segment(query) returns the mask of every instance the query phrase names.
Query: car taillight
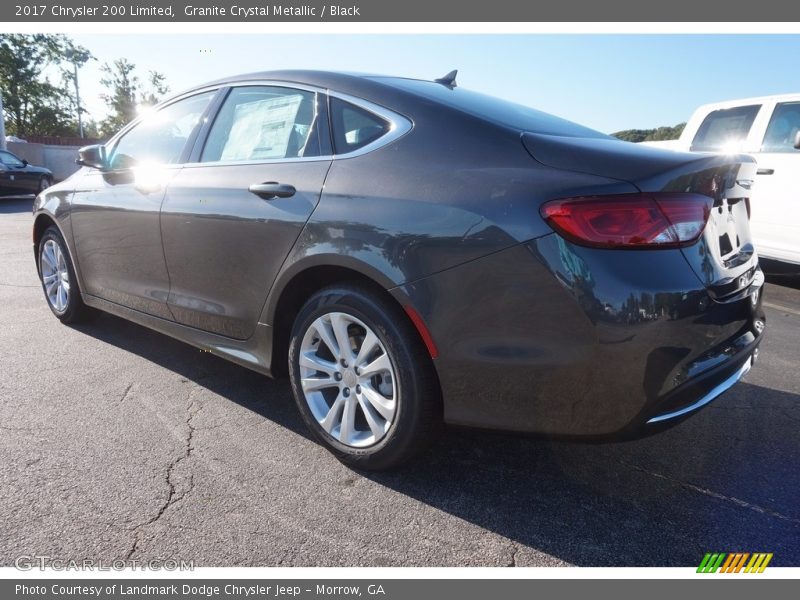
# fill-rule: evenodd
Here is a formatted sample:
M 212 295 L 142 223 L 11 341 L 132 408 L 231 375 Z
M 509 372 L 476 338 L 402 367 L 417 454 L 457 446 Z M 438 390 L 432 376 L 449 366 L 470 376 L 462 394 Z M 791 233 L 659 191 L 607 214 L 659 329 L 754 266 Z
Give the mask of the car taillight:
M 607 248 L 667 248 L 688 245 L 699 238 L 704 229 L 714 200 L 707 196 L 689 193 L 641 193 L 607 196 L 581 197 L 555 200 L 545 203 L 541 209 L 542 216 L 556 231 L 569 240 L 580 245 Z

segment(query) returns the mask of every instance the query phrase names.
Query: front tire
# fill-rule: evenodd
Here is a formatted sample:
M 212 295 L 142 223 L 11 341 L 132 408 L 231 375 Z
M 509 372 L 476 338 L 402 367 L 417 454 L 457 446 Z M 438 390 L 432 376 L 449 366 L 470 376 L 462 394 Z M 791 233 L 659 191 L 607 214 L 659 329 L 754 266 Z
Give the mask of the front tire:
M 430 357 L 416 332 L 401 309 L 391 300 L 367 287 L 347 284 L 328 287 L 314 294 L 300 310 L 293 327 L 289 351 L 289 370 L 295 399 L 304 421 L 316 438 L 342 462 L 357 469 L 382 470 L 399 466 L 423 451 L 433 439 L 442 421 L 440 390 Z
M 51 226 L 44 233 L 40 239 L 38 253 L 40 279 L 48 305 L 55 316 L 63 323 L 73 323 L 85 320 L 93 315 L 93 311 L 84 304 L 78 287 L 74 269 L 63 238 L 57 227 Z

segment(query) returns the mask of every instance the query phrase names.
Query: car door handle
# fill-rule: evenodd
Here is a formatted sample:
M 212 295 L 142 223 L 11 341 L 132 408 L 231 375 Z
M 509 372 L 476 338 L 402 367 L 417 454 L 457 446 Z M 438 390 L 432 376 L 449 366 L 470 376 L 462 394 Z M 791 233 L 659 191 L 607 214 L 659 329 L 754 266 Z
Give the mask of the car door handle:
M 287 198 L 292 196 L 297 192 L 294 186 L 287 184 L 283 184 L 276 182 L 264 182 L 266 183 L 251 184 L 248 189 L 252 193 L 266 200 L 270 200 L 278 198 Z
M 770 175 L 774 174 L 774 169 L 766 168 L 759 168 L 757 171 L 757 175 Z

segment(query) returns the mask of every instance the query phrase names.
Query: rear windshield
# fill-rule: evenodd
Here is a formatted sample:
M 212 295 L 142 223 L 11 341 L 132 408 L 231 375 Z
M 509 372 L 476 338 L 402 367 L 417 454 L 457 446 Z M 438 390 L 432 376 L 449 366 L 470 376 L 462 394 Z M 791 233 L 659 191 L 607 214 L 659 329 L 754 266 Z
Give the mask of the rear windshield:
M 480 118 L 522 131 L 569 137 L 598 138 L 610 138 L 607 135 L 564 119 L 518 104 L 457 87 L 452 89 L 444 85 L 429 81 L 395 78 L 376 78 L 390 82 L 393 86 L 437 102 L 451 106 L 456 109 Z
M 748 134 L 761 105 L 750 105 L 712 111 L 704 120 L 699 128 L 690 148 L 693 151 L 711 151 L 731 149 L 736 149 L 736 145 L 744 141 Z

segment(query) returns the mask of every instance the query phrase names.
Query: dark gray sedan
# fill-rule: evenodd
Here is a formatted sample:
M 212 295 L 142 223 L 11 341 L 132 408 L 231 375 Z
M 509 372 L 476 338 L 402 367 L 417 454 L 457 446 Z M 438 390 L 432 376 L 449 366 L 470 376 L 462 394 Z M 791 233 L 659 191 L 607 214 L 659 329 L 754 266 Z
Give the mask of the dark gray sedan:
M 638 436 L 679 421 L 730 388 L 753 365 L 764 327 L 760 290 L 764 281 L 749 233 L 749 196 L 756 164 L 746 156 L 687 155 L 632 145 L 538 111 L 459 88 L 452 74 L 435 81 L 321 72 L 289 71 L 244 75 L 204 85 L 169 100 L 125 128 L 106 145 L 82 148 L 79 173 L 39 195 L 34 206 L 34 250 L 46 298 L 55 316 L 68 324 L 101 309 L 160 331 L 269 376 L 289 375 L 299 409 L 315 437 L 347 464 L 376 470 L 397 465 L 422 450 L 444 423 L 594 439 Z
M 20 196 L 37 194 L 50 186 L 53 180 L 52 172 L 46 168 L 30 165 L 27 160 L 21 159 L 14 154 L 6 150 L 0 150 L 0 196 Z

